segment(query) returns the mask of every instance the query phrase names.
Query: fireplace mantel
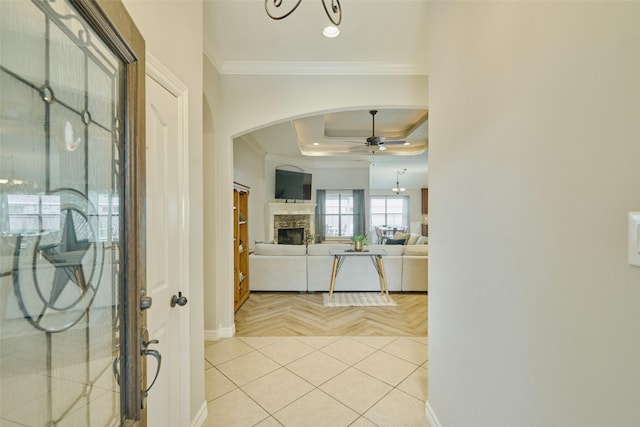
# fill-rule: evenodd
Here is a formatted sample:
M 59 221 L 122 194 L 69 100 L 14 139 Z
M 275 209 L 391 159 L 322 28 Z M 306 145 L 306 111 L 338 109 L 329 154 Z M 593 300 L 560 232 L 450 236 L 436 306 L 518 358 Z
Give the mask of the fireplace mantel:
M 274 226 L 274 215 L 309 215 L 311 233 L 315 233 L 315 211 L 316 203 L 287 203 L 271 202 L 267 204 L 267 215 L 269 222 L 267 230 L 271 235 L 270 240 L 277 241 L 277 235 Z

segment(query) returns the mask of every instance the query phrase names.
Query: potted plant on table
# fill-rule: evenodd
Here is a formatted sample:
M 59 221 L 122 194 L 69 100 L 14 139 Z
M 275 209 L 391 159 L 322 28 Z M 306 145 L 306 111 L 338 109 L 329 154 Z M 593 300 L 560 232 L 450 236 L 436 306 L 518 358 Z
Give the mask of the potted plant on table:
M 364 234 L 357 234 L 353 236 L 352 235 L 351 239 L 354 243 L 354 250 L 357 251 L 361 251 L 363 250 L 363 246 L 368 244 L 367 236 Z
M 318 238 L 319 238 L 319 235 L 312 233 L 306 233 L 304 239 L 305 245 L 308 246 L 308 245 L 316 243 Z

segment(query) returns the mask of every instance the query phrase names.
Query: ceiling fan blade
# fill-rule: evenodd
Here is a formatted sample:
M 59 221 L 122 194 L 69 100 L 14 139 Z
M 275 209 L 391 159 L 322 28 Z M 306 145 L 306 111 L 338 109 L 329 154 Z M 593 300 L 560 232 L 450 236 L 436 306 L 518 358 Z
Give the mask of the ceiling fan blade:
M 354 152 L 366 152 L 371 151 L 371 147 L 368 146 L 363 144 L 363 145 L 353 147 L 349 148 L 349 151 Z
M 406 144 L 406 141 L 388 141 L 383 143 L 385 144 L 383 145 L 402 145 Z

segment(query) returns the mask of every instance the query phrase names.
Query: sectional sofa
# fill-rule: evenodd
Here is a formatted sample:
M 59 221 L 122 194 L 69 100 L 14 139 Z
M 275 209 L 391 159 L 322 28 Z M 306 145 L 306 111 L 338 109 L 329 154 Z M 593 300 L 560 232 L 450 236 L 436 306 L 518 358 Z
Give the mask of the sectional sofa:
M 353 245 L 335 243 L 314 244 L 310 246 L 257 243 L 249 261 L 250 269 L 250 286 L 252 291 L 288 291 L 311 292 L 327 292 L 329 288 L 334 256 L 329 253 L 333 249 L 350 249 Z M 427 279 L 428 265 L 428 244 L 414 245 L 368 245 L 365 249 L 384 249 L 388 254 L 382 257 L 389 291 L 411 291 L 424 292 L 428 291 Z M 369 257 L 346 257 L 336 279 L 334 291 L 375 291 L 380 289 L 377 273 Z

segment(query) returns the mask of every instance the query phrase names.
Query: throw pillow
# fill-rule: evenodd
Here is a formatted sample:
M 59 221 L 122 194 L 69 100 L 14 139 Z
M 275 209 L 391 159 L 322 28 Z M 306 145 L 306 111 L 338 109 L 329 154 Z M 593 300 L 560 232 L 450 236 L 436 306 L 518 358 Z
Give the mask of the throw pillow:
M 403 245 L 405 241 L 405 239 L 386 239 L 385 242 L 386 245 Z
M 415 233 L 410 233 L 409 237 L 406 243 L 408 245 L 415 245 L 420 236 L 419 234 Z
M 415 244 L 418 245 L 424 245 L 428 244 L 428 238 L 425 236 L 420 236 L 417 240 Z
M 409 233 L 405 233 L 397 231 L 397 232 L 394 233 L 393 238 L 393 239 L 397 240 L 401 239 L 405 239 L 405 240 L 409 237 Z

